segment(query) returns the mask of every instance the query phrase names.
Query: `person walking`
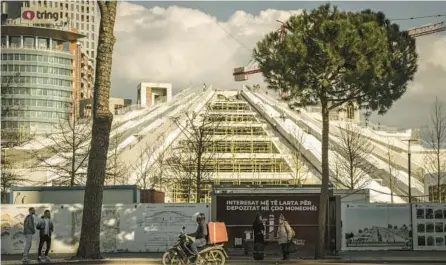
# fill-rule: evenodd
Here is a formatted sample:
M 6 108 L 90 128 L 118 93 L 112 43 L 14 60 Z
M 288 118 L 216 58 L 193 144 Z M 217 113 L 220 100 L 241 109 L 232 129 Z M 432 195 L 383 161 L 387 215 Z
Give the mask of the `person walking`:
M 280 245 L 283 257 L 282 260 L 288 260 L 290 251 L 289 248 L 290 243 L 294 235 L 294 230 L 290 227 L 289 223 L 285 220 L 284 216 L 281 214 L 279 218 L 279 224 L 277 233 L 278 243 Z
M 265 228 L 260 213 L 257 213 L 255 220 L 253 223 L 254 243 L 254 248 L 253 255 L 255 260 L 263 260 L 264 258 L 264 234 Z
M 49 210 L 45 210 L 43 217 L 42 215 L 42 220 L 38 223 L 37 228 L 39 230 L 40 240 L 38 250 L 38 261 L 43 261 L 41 254 L 44 242 L 45 244 L 46 242 L 45 259 L 46 261 L 50 261 L 50 259 L 48 256 L 51 246 L 51 235 L 54 230 L 53 222 L 51 221 L 50 216 L 50 212 Z
M 28 262 L 29 260 L 28 256 L 32 245 L 32 240 L 33 236 L 35 233 L 34 217 L 35 213 L 35 209 L 31 206 L 28 211 L 29 211 L 29 214 L 25 217 L 24 224 L 24 231 L 23 231 L 25 238 L 25 244 L 22 261 L 24 262 Z

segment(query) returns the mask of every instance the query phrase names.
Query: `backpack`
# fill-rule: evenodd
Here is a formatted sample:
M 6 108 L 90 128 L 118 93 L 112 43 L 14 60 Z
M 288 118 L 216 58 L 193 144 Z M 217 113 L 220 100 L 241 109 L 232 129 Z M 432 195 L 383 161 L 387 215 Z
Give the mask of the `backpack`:
M 285 225 L 287 229 L 291 234 L 291 238 L 294 238 L 296 234 L 295 233 L 294 229 L 291 227 L 287 221 L 284 222 L 286 222 Z

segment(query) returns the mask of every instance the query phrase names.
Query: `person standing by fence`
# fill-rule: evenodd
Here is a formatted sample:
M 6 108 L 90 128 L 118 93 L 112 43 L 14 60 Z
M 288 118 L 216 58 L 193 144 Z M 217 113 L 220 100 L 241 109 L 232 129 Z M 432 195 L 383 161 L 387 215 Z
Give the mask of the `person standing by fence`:
M 38 261 L 43 261 L 41 254 L 44 242 L 45 244 L 46 242 L 45 259 L 46 261 L 50 261 L 50 259 L 48 256 L 51 246 L 51 235 L 54 230 L 53 222 L 51 221 L 50 216 L 50 212 L 49 210 L 45 210 L 44 214 L 42 217 L 42 219 L 37 226 L 37 229 L 40 230 L 40 240 L 38 250 Z
M 256 260 L 263 260 L 264 256 L 264 235 L 265 229 L 262 218 L 260 214 L 261 213 L 257 213 L 255 221 L 253 223 L 254 243 L 254 248 L 253 253 L 255 261 Z
M 29 214 L 25 217 L 24 224 L 24 231 L 23 231 L 25 238 L 25 244 L 22 261 L 27 262 L 29 261 L 28 255 L 32 245 L 32 240 L 33 236 L 35 233 L 34 217 L 35 213 L 35 209 L 31 206 L 29 209 Z
M 279 224 L 277 233 L 278 243 L 280 245 L 282 252 L 283 257 L 282 260 L 287 260 L 289 259 L 290 249 L 290 244 L 294 235 L 294 231 L 289 224 L 285 219 L 283 215 L 281 214 L 279 218 Z

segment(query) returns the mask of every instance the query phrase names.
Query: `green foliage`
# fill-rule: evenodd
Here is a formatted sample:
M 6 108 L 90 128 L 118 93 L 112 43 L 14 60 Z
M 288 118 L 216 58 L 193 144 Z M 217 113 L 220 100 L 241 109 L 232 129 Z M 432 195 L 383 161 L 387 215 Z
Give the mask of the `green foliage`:
M 254 51 L 254 57 L 258 63 L 270 88 L 288 90 L 292 99 L 297 99 L 303 105 L 326 103 L 329 110 L 349 101 L 357 101 L 363 109 L 383 114 L 391 107 L 393 102 L 401 97 L 406 91 L 408 81 L 412 79 L 417 68 L 416 64 L 417 56 L 415 49 L 415 40 L 406 33 L 399 30 L 398 25 L 390 23 L 382 13 L 377 13 L 367 10 L 360 13 L 342 12 L 327 4 L 311 11 L 291 17 L 286 23 L 286 36 L 281 43 L 279 32 L 273 32 L 257 43 L 257 47 Z

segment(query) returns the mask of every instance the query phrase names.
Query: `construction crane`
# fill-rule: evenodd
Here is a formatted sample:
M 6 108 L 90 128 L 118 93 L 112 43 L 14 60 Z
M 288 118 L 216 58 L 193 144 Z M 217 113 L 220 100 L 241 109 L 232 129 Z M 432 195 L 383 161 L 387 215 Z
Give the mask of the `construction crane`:
M 410 36 L 415 37 L 426 36 L 424 35 L 434 34 L 439 32 L 446 31 L 446 21 L 438 23 L 432 24 L 410 29 L 406 31 Z M 256 68 L 249 70 L 245 69 L 248 67 L 236 67 L 233 73 L 234 81 L 244 81 L 248 80 L 248 76 L 253 74 L 260 73 L 262 69 Z M 282 41 L 285 36 L 285 25 L 282 21 L 276 21 L 282 24 L 279 30 L 280 34 L 280 40 Z

